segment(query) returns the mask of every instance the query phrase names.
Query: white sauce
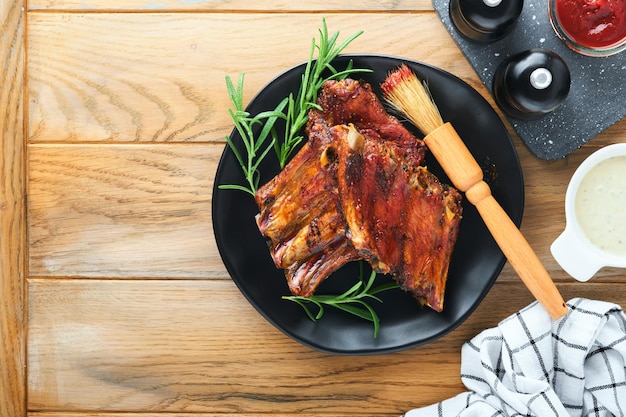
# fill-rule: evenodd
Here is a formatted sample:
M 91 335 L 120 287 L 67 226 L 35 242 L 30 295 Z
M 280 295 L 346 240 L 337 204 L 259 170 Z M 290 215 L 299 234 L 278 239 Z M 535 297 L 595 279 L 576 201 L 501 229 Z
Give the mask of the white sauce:
M 613 255 L 626 256 L 626 156 L 618 156 L 602 161 L 591 169 L 582 180 L 575 201 L 575 210 L 577 219 L 584 233 L 595 246 Z

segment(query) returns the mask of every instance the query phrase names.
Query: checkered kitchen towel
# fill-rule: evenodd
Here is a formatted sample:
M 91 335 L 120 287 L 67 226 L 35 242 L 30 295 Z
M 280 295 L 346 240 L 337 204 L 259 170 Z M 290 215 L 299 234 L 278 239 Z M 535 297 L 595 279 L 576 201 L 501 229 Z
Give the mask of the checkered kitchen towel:
M 461 379 L 469 391 L 436 404 L 407 412 L 404 417 L 445 417 L 534 416 L 540 417 L 601 416 L 626 416 L 626 316 L 618 305 L 586 299 L 574 299 L 567 303 L 571 311 L 559 320 L 552 320 L 545 310 L 536 302 L 504 320 L 496 328 L 485 330 L 464 345 L 462 351 Z

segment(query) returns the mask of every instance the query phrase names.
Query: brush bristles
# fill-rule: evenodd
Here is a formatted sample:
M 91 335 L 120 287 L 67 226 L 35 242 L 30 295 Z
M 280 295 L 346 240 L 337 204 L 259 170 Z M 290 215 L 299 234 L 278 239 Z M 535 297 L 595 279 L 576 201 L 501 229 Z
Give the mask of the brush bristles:
M 443 120 L 430 94 L 427 89 L 412 71 L 405 66 L 402 67 L 390 75 L 383 86 L 383 90 L 386 101 L 397 111 L 404 115 L 426 135 L 430 134 L 433 131 L 444 124 Z

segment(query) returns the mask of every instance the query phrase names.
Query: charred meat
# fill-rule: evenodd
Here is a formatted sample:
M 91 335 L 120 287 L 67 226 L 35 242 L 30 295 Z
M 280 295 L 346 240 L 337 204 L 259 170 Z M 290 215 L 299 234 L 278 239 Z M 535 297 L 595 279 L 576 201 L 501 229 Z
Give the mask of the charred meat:
M 269 238 L 270 253 L 277 267 L 285 270 L 288 284 L 291 291 L 294 295 L 310 296 L 327 276 L 348 262 L 358 259 L 358 255 L 346 237 L 347 226 L 340 208 L 337 184 L 337 168 L 336 145 L 333 129 L 323 123 L 308 128 L 308 141 L 280 173 L 257 191 L 255 198 L 260 211 L 257 217 L 257 224 L 262 235 Z
M 426 305 L 437 311 L 442 311 L 446 279 L 453 247 L 457 237 L 461 218 L 461 195 L 457 190 L 441 182 L 423 166 L 413 166 L 404 159 L 402 150 L 395 143 L 382 141 L 360 134 L 353 126 L 346 128 L 345 140 L 338 146 L 338 180 L 341 205 L 348 227 L 348 235 L 353 246 L 372 266 L 377 272 L 391 274 L 403 289 L 413 294 L 420 304 Z
M 368 83 L 348 79 L 325 82 L 318 98 L 319 109 L 311 110 L 306 130 L 308 141 L 281 172 L 258 191 L 255 197 L 260 211 L 256 219 L 260 232 L 268 238 L 271 255 L 277 267 L 284 269 L 291 292 L 296 295 L 311 296 L 324 279 L 346 263 L 360 259 L 366 259 L 377 272 L 390 274 L 423 305 L 441 312 L 448 269 L 461 217 L 461 196 L 455 189 L 442 183 L 424 167 L 425 144 L 408 131 L 396 118 L 388 114 Z
M 329 81 L 325 83 L 320 92 L 317 103 L 322 110 L 312 110 L 309 115 L 308 127 L 318 124 L 324 124 L 331 126 L 353 124 L 362 134 L 380 138 L 384 141 L 393 142 L 408 164 L 415 166 L 422 165 L 424 161 L 426 149 L 425 143 L 416 137 L 395 117 L 388 114 L 378 97 L 373 91 L 369 84 L 350 79 L 339 81 Z

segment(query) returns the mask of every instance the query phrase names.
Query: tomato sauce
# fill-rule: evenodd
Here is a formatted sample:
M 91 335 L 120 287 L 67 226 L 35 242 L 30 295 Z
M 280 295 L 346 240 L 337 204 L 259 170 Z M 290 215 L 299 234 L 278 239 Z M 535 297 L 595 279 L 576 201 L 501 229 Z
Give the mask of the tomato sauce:
M 626 38 L 626 0 L 556 0 L 556 13 L 561 26 L 573 41 L 587 48 L 607 48 L 617 45 Z

